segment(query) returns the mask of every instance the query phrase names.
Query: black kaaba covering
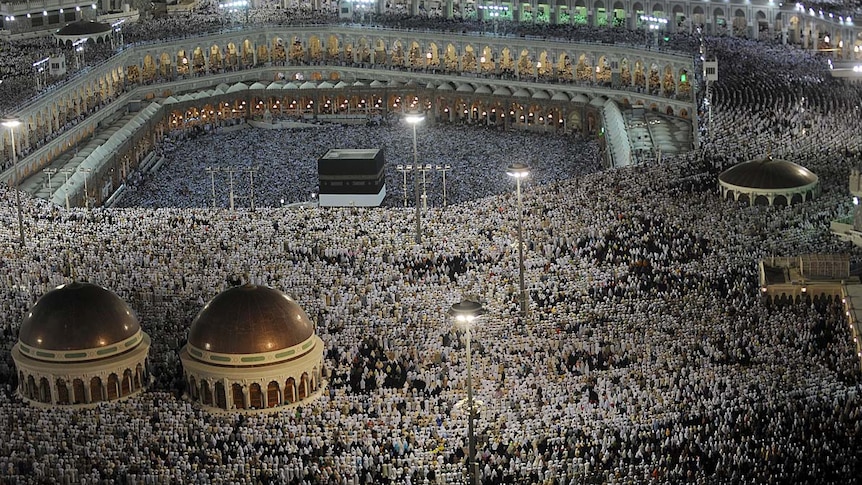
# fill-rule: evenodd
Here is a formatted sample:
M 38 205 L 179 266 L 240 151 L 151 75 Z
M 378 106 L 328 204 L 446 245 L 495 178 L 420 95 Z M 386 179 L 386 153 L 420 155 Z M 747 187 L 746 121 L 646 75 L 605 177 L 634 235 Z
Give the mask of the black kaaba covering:
M 320 194 L 379 194 L 385 184 L 383 151 L 379 149 L 331 149 L 318 160 L 318 170 Z

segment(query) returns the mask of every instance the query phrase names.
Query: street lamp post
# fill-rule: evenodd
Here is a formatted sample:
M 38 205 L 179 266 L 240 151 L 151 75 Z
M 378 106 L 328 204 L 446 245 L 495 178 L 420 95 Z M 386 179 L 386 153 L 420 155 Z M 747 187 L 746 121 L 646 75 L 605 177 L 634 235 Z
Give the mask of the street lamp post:
M 92 171 L 92 168 L 87 168 L 79 167 L 76 171 L 84 173 L 84 195 L 85 205 L 86 209 L 90 210 L 90 199 L 88 187 L 88 181 L 89 175 Z
M 471 340 L 471 331 L 472 323 L 480 316 L 486 312 L 480 303 L 463 299 L 461 302 L 452 305 L 448 314 L 465 327 L 467 378 L 466 382 L 468 417 L 468 450 L 467 463 L 468 485 L 478 485 L 477 465 L 475 461 L 475 451 L 476 446 L 474 424 L 475 412 L 472 383 Z
M 53 174 L 57 173 L 58 170 L 55 168 L 49 168 L 42 169 L 43 173 L 47 173 L 47 188 L 51 191 L 53 190 L 52 177 Z
M 423 189 L 421 199 L 422 197 L 422 201 L 423 211 L 427 211 L 427 184 L 426 175 L 428 171 L 432 170 L 432 165 L 428 164 L 417 168 L 422 174 L 422 185 Z
M 402 193 L 403 195 L 403 204 L 406 209 L 407 206 L 407 187 L 406 189 L 407 181 L 407 172 L 412 169 L 412 165 L 405 166 L 401 164 L 396 165 L 396 170 L 402 173 L 403 177 Z
M 523 207 L 521 191 L 521 180 L 529 175 L 529 167 L 520 163 L 509 165 L 506 174 L 516 179 L 516 189 L 518 209 L 518 243 L 519 265 L 519 274 L 520 304 L 522 317 L 526 317 L 528 313 L 528 303 L 525 288 L 525 280 L 524 275 L 525 271 L 523 249 Z
M 447 204 L 447 194 L 446 179 L 446 175 L 447 171 L 451 170 L 451 165 L 447 164 L 443 165 L 436 165 L 436 170 L 442 173 L 443 195 L 443 206 L 445 207 Z
M 17 154 L 16 150 L 14 129 L 21 125 L 21 121 L 16 119 L 9 119 L 2 122 L 3 126 L 9 128 L 11 141 L 12 161 L 15 172 L 15 192 L 19 234 L 19 243 L 23 248 L 25 241 L 23 227 L 23 220 L 19 189 L 20 181 L 20 173 L 18 165 Z
M 216 195 L 215 191 L 214 174 L 221 171 L 219 167 L 208 166 L 204 170 L 210 174 L 211 182 L 212 206 L 215 210 L 216 204 Z
M 420 114 L 410 114 L 405 117 L 405 120 L 412 125 L 413 139 L 414 181 L 415 203 L 416 207 L 415 216 L 415 221 L 416 229 L 415 240 L 416 244 L 421 244 L 421 217 L 419 183 L 418 171 L 420 167 L 418 164 L 418 153 L 417 146 L 416 125 L 425 119 L 424 115 Z

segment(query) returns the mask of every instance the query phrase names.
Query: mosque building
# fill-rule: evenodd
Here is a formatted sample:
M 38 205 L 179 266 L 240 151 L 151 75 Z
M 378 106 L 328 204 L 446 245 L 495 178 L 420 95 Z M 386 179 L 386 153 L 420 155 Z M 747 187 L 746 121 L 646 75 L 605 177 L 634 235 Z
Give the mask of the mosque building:
M 11 351 L 19 377 L 18 393 L 24 400 L 49 405 L 72 405 L 85 406 L 124 398 L 142 391 L 149 380 L 148 357 L 150 338 L 140 327 L 137 317 L 128 305 L 114 293 L 98 285 L 78 281 L 58 287 L 42 296 L 31 308 L 20 327 L 19 338 Z
M 314 325 L 299 304 L 281 291 L 265 286 L 247 284 L 225 290 L 207 303 L 194 320 L 189 331 L 188 342 L 180 352 L 189 397 L 203 406 L 214 410 L 271 409 L 304 401 L 312 397 L 321 387 L 323 360 L 323 341 L 315 332 Z

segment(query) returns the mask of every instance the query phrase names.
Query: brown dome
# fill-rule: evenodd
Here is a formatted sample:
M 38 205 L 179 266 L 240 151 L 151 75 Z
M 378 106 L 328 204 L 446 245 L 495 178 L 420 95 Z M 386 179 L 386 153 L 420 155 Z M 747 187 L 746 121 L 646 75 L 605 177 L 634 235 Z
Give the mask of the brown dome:
M 19 333 L 19 342 L 36 349 L 62 351 L 92 349 L 116 344 L 134 336 L 140 329 L 139 322 L 129 306 L 113 292 L 93 284 L 77 282 L 61 286 L 45 294 L 35 303 L 22 323 Z
M 314 334 L 314 327 L 304 310 L 290 297 L 278 290 L 263 286 L 246 285 L 228 289 L 215 297 L 203 308 L 191 325 L 188 342 L 192 346 L 208 352 L 227 354 L 257 354 L 271 352 L 295 346 L 305 341 Z

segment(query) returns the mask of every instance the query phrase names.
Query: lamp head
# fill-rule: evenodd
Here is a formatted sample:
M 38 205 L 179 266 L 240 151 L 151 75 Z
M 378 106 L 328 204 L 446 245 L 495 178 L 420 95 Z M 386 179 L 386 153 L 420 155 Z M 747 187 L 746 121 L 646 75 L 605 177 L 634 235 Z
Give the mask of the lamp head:
M 424 121 L 425 117 L 423 114 L 413 113 L 405 116 L 404 118 L 408 123 L 415 124 Z
M 10 128 L 16 128 L 21 125 L 21 121 L 16 119 L 7 119 L 2 121 L 2 125 L 5 127 Z
M 467 300 L 463 300 L 451 306 L 448 312 L 449 315 L 455 318 L 455 320 L 461 323 L 470 323 L 480 316 L 486 313 L 486 311 L 479 302 Z
M 519 179 L 526 178 L 529 174 L 529 167 L 523 164 L 519 163 L 515 163 L 507 167 L 506 174 L 514 178 Z

